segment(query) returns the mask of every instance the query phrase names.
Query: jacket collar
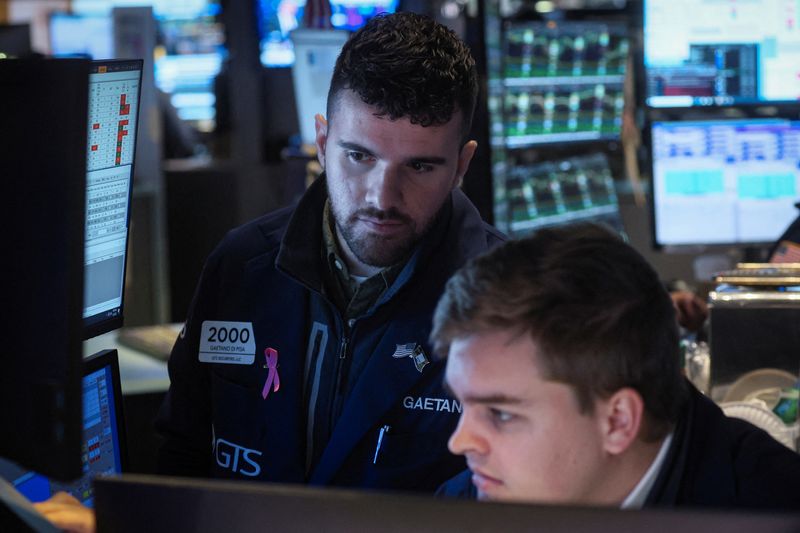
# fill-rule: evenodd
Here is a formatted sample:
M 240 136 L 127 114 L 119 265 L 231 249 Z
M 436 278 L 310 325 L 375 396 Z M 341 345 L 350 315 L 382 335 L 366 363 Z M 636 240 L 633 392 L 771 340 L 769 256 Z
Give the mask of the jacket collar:
M 433 226 L 418 245 L 390 288 L 386 290 L 376 305 L 380 305 L 393 297 L 396 293 L 412 276 L 436 254 L 437 271 L 451 273 L 468 259 L 486 250 L 485 226 L 477 210 L 460 189 L 455 189 L 446 201 Z M 328 197 L 324 172 L 309 188 L 299 201 L 292 213 L 285 231 L 276 260 L 277 268 L 309 288 L 322 293 L 323 282 L 321 258 L 323 213 L 325 203 Z

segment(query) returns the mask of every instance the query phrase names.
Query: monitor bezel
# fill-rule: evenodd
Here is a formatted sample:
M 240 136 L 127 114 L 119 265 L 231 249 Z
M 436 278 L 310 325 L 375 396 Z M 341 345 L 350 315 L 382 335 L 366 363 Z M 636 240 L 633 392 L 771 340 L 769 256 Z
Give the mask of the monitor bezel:
M 97 74 L 100 67 L 105 66 L 114 67 L 118 70 L 139 70 L 139 87 L 137 97 L 138 108 L 134 128 L 134 156 L 131 163 L 131 169 L 130 184 L 128 188 L 128 207 L 126 217 L 126 233 L 125 258 L 123 266 L 122 291 L 118 314 L 114 316 L 93 320 L 98 314 L 82 318 L 84 329 L 84 340 L 109 332 L 122 327 L 124 319 L 125 286 L 131 243 L 131 215 L 133 199 L 133 185 L 135 177 L 135 163 L 139 133 L 139 125 L 141 121 L 141 97 L 144 60 L 140 59 L 118 59 L 114 60 L 97 60 L 91 62 L 90 74 Z

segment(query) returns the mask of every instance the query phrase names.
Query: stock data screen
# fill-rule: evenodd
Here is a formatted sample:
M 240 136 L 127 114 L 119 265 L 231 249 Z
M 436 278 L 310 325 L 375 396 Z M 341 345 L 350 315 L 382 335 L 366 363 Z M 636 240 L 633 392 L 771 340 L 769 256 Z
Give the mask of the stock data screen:
M 507 202 L 508 226 L 511 235 L 523 234 L 542 227 L 582 221 L 602 222 L 619 231 L 623 228 L 613 179 L 606 157 L 600 153 L 529 165 L 514 163 L 507 179 L 504 202 Z
M 800 123 L 781 120 L 737 120 L 731 121 L 658 122 L 652 125 L 653 196 L 654 200 L 656 241 L 662 245 L 681 245 L 763 243 L 775 241 L 798 214 L 795 207 L 800 187 Z
M 652 107 L 677 107 L 795 101 L 800 97 L 800 30 L 799 25 L 800 3 L 795 0 L 644 0 L 644 59 L 647 82 L 647 104 Z
M 93 322 L 116 316 L 121 312 L 123 292 L 131 186 L 141 69 L 118 70 L 115 66 L 98 66 L 90 76 L 87 163 L 87 191 L 85 259 L 84 321 Z
M 618 138 L 621 129 L 624 100 L 623 87 L 629 44 L 625 28 L 621 26 L 586 22 L 518 23 L 507 28 L 503 83 L 504 93 L 502 102 L 488 102 L 494 108 L 502 106 L 504 121 L 502 134 L 508 147 L 513 148 L 544 143 Z

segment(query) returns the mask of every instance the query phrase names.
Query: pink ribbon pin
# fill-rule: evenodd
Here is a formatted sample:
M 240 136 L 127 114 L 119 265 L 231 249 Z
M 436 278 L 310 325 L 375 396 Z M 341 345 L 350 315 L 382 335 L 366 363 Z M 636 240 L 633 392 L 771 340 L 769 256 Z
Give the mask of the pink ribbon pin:
M 264 353 L 268 370 L 268 375 L 262 391 L 262 397 L 266 399 L 272 387 L 272 392 L 278 392 L 280 385 L 280 378 L 277 370 L 278 358 L 278 352 L 272 348 L 267 348 Z

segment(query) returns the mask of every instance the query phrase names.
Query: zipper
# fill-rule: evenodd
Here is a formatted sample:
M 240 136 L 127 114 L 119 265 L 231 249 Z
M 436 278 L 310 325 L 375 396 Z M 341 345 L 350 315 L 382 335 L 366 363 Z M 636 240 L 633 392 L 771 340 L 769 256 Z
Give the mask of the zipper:
M 349 328 L 345 327 L 343 332 L 344 334 L 340 343 L 336 365 L 336 381 L 334 385 L 334 394 L 330 412 L 329 426 L 332 431 L 339 416 L 344 402 L 345 390 L 349 366 L 348 352 L 349 344 Z

